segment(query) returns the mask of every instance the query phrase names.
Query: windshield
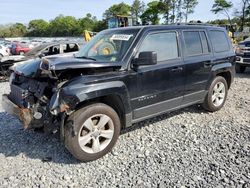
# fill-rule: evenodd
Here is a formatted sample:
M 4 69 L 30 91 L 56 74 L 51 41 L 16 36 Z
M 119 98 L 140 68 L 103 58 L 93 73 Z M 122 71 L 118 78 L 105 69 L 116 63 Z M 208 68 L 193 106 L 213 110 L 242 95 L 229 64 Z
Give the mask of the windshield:
M 78 58 L 82 58 L 91 59 L 95 61 L 99 61 L 112 62 L 121 61 L 123 57 L 129 48 L 136 36 L 139 31 L 139 29 L 122 29 L 120 30 L 110 30 L 104 31 L 95 36 L 94 38 L 83 47 L 75 57 Z

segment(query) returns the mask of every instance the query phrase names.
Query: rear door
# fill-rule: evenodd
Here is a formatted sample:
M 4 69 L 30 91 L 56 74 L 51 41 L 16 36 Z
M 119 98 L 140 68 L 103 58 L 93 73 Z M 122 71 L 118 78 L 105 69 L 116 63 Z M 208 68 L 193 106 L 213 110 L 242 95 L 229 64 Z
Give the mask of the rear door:
M 133 119 L 139 120 L 156 115 L 169 110 L 177 108 L 180 106 L 183 97 L 184 87 L 185 73 L 185 69 L 181 55 L 180 48 L 177 31 L 163 31 L 158 32 L 152 32 L 147 35 L 142 42 L 139 48 L 137 55 L 141 52 L 151 51 L 155 51 L 157 54 L 157 65 L 143 66 L 139 67 L 136 74 L 137 80 L 134 81 L 138 83 L 136 98 L 132 99 L 132 107 L 134 108 Z
M 182 105 L 187 105 L 198 102 L 203 100 L 206 94 L 206 89 L 207 83 L 209 79 L 212 66 L 212 57 L 211 48 L 208 40 L 208 36 L 206 30 L 185 30 L 181 32 L 184 45 L 184 62 L 186 66 L 186 70 L 185 91 L 183 100 Z

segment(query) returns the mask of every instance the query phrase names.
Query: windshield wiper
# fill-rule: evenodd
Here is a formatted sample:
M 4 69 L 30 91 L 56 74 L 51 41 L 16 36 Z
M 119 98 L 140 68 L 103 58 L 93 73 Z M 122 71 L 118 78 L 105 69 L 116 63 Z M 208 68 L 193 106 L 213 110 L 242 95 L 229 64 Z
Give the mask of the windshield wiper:
M 89 57 L 85 56 L 74 56 L 77 58 L 87 59 L 95 61 L 97 60 L 94 58 Z

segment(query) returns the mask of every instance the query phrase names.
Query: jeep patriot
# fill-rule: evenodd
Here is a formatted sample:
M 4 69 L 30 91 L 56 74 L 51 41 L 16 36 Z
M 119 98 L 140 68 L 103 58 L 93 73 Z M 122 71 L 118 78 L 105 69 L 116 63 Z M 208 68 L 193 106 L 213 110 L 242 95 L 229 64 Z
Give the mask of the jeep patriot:
M 235 52 L 224 28 L 200 25 L 172 25 L 170 26 L 142 26 L 105 30 L 96 35 L 92 40 L 73 57 L 69 58 L 42 58 L 18 63 L 11 67 L 10 86 L 11 92 L 2 96 L 2 104 L 7 112 L 18 117 L 23 124 L 24 128 L 42 129 L 46 132 L 53 132 L 60 131 L 61 140 L 74 157 L 82 161 L 90 161 L 98 159 L 111 151 L 117 140 L 121 130 L 137 122 L 168 112 L 196 104 L 201 104 L 207 111 L 214 112 L 222 108 L 226 100 L 229 88 L 233 81 L 235 72 Z

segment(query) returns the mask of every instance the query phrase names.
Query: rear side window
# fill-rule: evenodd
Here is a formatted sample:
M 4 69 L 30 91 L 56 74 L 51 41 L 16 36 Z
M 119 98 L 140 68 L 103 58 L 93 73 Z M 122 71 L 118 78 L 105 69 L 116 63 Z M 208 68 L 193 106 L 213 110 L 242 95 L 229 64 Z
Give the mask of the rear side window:
M 184 38 L 184 39 L 186 47 L 186 51 L 188 56 L 197 55 L 202 54 L 202 45 L 200 37 L 199 31 L 185 31 L 183 32 Z
M 157 54 L 157 59 L 159 62 L 167 60 L 174 59 L 179 57 L 178 49 L 177 36 L 176 32 L 167 32 L 165 33 L 158 33 L 149 35 L 145 38 L 140 47 L 139 52 L 151 51 L 155 51 Z
M 210 31 L 211 41 L 215 52 L 222 52 L 229 51 L 230 47 L 229 46 L 228 40 L 226 34 L 222 31 L 217 31 L 213 30 L 215 31 Z

